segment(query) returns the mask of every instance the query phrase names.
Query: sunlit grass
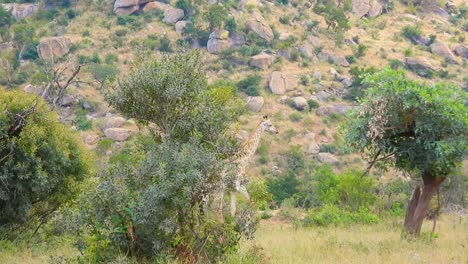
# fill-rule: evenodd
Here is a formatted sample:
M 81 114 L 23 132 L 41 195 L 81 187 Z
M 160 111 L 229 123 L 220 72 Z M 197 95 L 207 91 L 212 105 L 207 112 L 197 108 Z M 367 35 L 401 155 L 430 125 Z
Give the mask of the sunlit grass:
M 423 227 L 423 233 L 420 239 L 409 241 L 401 238 L 401 221 L 384 221 L 375 225 L 361 225 L 346 227 L 314 228 L 296 227 L 270 220 L 262 222 L 254 241 L 242 242 L 241 251 L 247 252 L 254 244 L 263 248 L 262 252 L 267 258 L 267 263 L 354 263 L 396 263 L 400 264 L 407 263 L 468 263 L 468 219 L 451 215 L 441 217 L 437 224 L 436 234 L 431 237 L 432 222 L 426 222 Z

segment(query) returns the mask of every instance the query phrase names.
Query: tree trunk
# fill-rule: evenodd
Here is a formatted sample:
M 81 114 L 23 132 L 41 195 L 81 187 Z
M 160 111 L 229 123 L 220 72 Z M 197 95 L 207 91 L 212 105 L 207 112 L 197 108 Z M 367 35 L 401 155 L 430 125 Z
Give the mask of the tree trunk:
M 237 193 L 236 191 L 232 191 L 231 194 L 231 215 L 233 218 L 236 214 L 237 197 Z
M 423 221 L 427 215 L 429 209 L 431 198 L 436 194 L 438 189 L 444 178 L 437 178 L 433 176 L 429 173 L 423 173 L 423 180 L 424 182 L 423 186 L 417 186 L 414 191 L 412 197 L 409 202 L 406 213 L 404 224 L 406 231 L 409 235 L 416 236 L 420 235 L 421 228 Z

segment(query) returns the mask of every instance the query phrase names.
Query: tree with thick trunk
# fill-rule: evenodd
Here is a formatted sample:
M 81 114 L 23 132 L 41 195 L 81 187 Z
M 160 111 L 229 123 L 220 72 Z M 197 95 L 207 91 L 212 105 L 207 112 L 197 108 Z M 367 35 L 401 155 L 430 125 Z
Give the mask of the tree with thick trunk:
M 367 89 L 359 107 L 348 124 L 346 134 L 348 144 L 356 150 L 361 152 L 370 163 L 366 173 L 375 165 L 389 166 L 408 172 L 413 176 L 422 178 L 422 184 L 416 187 L 408 204 L 404 225 L 407 233 L 414 236 L 419 235 L 423 221 L 427 215 L 432 197 L 437 193 L 439 187 L 456 169 L 464 159 L 467 150 L 468 110 L 463 103 L 467 101 L 467 94 L 458 86 L 446 84 L 429 85 L 411 80 L 406 77 L 403 71 L 396 71 L 386 68 L 381 71 L 365 77 L 363 83 Z

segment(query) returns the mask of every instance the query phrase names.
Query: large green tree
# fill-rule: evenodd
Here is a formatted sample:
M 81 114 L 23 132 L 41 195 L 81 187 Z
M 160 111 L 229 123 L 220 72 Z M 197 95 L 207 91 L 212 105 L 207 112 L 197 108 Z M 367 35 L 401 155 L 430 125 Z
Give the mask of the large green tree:
M 76 184 L 84 178 L 90 168 L 88 159 L 73 133 L 59 122 L 57 114 L 49 110 L 48 106 L 39 98 L 16 91 L 8 91 L 0 88 L 0 217 L 0 226 L 11 223 L 21 223 L 33 216 L 43 217 L 69 199 L 74 193 Z
M 151 58 L 138 64 L 132 72 L 112 89 L 107 97 L 111 105 L 124 114 L 147 126 L 153 133 L 137 139 L 134 144 L 112 158 L 110 170 L 104 173 L 94 188 L 84 194 L 84 202 L 79 216 L 84 217 L 89 229 L 85 230 L 88 252 L 95 261 L 114 259 L 117 252 L 127 251 L 137 256 L 160 258 L 168 255 L 192 262 L 207 263 L 216 261 L 221 256 L 236 246 L 241 235 L 255 226 L 242 224 L 243 217 L 218 222 L 209 203 L 219 183 L 222 159 L 231 146 L 227 133 L 231 124 L 237 120 L 243 108 L 234 92 L 235 88 L 224 85 L 208 85 L 200 54 L 195 52 L 164 56 L 160 59 Z
M 363 153 L 373 166 L 377 163 L 384 166 L 389 165 L 422 178 L 423 185 L 416 187 L 407 208 L 405 227 L 409 234 L 418 235 L 423 221 L 428 211 L 431 199 L 438 189 L 441 183 L 455 171 L 464 158 L 467 150 L 468 112 L 466 105 L 467 99 L 466 93 L 457 86 L 449 84 L 427 84 L 408 79 L 402 71 L 396 71 L 387 68 L 364 78 L 363 83 L 369 87 L 359 107 L 347 127 L 347 142 L 355 149 Z

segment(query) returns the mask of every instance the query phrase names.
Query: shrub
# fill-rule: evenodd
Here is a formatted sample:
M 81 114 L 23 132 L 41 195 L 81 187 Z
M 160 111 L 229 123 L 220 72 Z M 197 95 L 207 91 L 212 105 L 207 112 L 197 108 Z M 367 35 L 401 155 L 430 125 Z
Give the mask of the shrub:
M 402 30 L 402 35 L 408 39 L 412 41 L 413 41 L 414 38 L 417 38 L 421 36 L 422 35 L 422 31 L 420 27 L 416 26 L 404 26 Z
M 344 211 L 338 207 L 333 205 L 326 205 L 323 207 L 309 210 L 306 216 L 302 222 L 307 226 L 317 225 L 318 226 L 340 225 L 361 224 L 370 224 L 378 222 L 378 216 L 370 212 L 366 209 L 360 209 L 356 212 Z
M 234 17 L 230 17 L 226 19 L 225 24 L 225 29 L 231 33 L 231 34 L 235 32 L 236 32 L 237 28 L 237 24 L 235 19 Z
M 309 109 L 311 110 L 316 109 L 320 107 L 320 105 L 316 100 L 310 99 L 307 101 Z
M 289 119 L 294 122 L 298 122 L 302 120 L 303 116 L 298 112 L 294 112 L 290 114 Z
M 272 194 L 275 201 L 280 204 L 286 199 L 291 197 L 298 192 L 299 182 L 295 175 L 292 173 L 288 173 L 282 176 L 274 177 L 269 177 L 266 181 L 268 192 Z
M 171 52 L 173 51 L 171 46 L 171 42 L 169 38 L 165 35 L 160 41 L 160 45 L 159 50 L 162 52 Z
M 92 128 L 92 123 L 87 119 L 86 114 L 83 110 L 79 110 L 81 111 L 78 111 L 76 116 L 75 118 L 75 122 L 77 129 L 82 131 L 89 130 Z
M 254 74 L 255 75 L 250 75 L 245 78 L 237 83 L 237 87 L 248 95 L 251 96 L 258 96 L 260 95 L 258 87 L 261 81 L 261 76 Z
M 282 156 L 286 159 L 287 167 L 288 171 L 296 173 L 302 173 L 305 167 L 305 156 L 303 151 L 300 145 L 293 145 L 286 151 L 282 153 Z
M 39 216 L 43 222 L 63 203 L 69 201 L 77 192 L 77 184 L 84 179 L 90 168 L 90 162 L 77 136 L 61 124 L 56 113 L 52 112 L 42 100 L 30 95 L 14 91 L 8 91 L 0 89 L 0 110 L 0 136 L 0 162 L 2 183 L 0 187 L 0 227 L 9 224 L 20 224 Z

